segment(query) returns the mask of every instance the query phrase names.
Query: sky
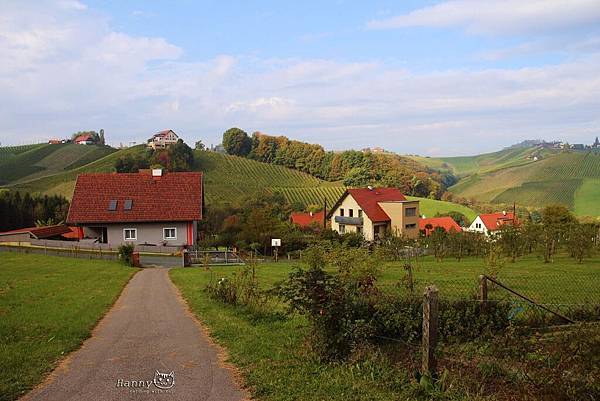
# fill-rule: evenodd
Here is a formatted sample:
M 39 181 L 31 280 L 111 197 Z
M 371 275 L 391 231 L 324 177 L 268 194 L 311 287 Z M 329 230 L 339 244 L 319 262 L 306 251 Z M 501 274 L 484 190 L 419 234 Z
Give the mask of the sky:
M 573 143 L 591 143 L 600 132 L 600 0 L 554 0 L 352 1 L 344 0 L 266 1 L 237 1 L 1 0 L 0 9 L 0 139 L 2 145 L 31 143 L 66 137 L 77 131 L 104 129 L 109 144 L 141 143 L 159 130 L 172 129 L 190 144 L 201 139 L 206 145 L 219 144 L 224 130 L 236 126 L 250 133 L 257 131 L 324 145 L 325 149 L 336 150 L 381 147 L 398 153 L 437 156 L 466 155 L 494 151 L 526 139 L 564 140 Z

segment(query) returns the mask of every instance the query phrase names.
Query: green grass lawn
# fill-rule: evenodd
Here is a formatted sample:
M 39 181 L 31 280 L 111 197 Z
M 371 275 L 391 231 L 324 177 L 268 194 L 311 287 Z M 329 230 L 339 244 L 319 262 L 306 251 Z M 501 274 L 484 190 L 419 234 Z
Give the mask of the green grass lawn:
M 210 280 L 225 277 L 236 271 L 240 267 L 213 267 L 208 271 L 201 268 L 181 268 L 171 270 L 171 279 L 180 289 L 194 312 L 210 329 L 213 337 L 229 351 L 231 362 L 239 367 L 247 385 L 252 389 L 253 396 L 259 400 L 362 400 L 416 399 L 415 385 L 411 378 L 411 367 L 395 366 L 387 359 L 370 362 L 333 364 L 319 364 L 309 357 L 303 340 L 308 331 L 306 320 L 298 315 L 286 319 L 258 318 L 243 309 L 225 305 L 210 298 L 203 289 Z M 514 288 L 547 303 L 579 303 L 585 300 L 600 304 L 600 258 L 586 260 L 584 264 L 578 264 L 566 256 L 557 257 L 553 264 L 545 264 L 534 255 L 522 259 L 513 264 L 507 263 L 501 271 L 499 278 Z M 417 285 L 416 293 L 420 294 L 425 285 L 436 284 L 440 289 L 440 294 L 451 298 L 471 296 L 476 290 L 478 277 L 484 269 L 482 260 L 473 258 L 459 262 L 449 260 L 439 263 L 427 256 L 414 268 Z M 285 278 L 292 268 L 301 262 L 264 263 L 257 266 L 257 277 L 263 288 L 269 288 L 276 282 Z M 401 263 L 388 263 L 383 266 L 380 284 L 390 291 L 400 288 L 396 285 L 405 274 Z M 460 388 L 454 388 L 452 399 L 483 399 L 464 394 Z M 491 297 L 503 296 L 499 290 L 493 290 Z
M 61 358 L 77 348 L 87 338 L 98 321 L 115 301 L 126 283 L 136 270 L 126 267 L 118 262 L 67 258 L 50 256 L 3 252 L 0 255 L 0 360 L 2 364 L 0 371 L 0 400 L 14 400 L 39 383 L 56 365 Z

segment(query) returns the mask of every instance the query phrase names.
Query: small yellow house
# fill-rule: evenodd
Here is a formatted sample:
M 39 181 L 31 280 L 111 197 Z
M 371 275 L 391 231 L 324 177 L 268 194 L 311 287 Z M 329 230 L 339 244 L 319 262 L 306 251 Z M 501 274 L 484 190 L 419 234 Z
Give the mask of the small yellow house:
M 387 233 L 412 238 L 417 238 L 419 234 L 418 222 L 419 218 L 419 201 L 410 201 L 396 188 L 377 188 L 370 187 L 366 188 L 347 189 L 328 214 L 332 229 L 341 234 L 352 232 L 362 233 L 366 240 L 371 241 L 381 237 Z

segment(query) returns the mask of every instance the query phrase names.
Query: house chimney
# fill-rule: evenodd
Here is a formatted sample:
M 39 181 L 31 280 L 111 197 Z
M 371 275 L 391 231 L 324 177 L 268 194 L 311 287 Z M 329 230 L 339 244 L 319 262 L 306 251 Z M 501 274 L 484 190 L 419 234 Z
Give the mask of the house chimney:
M 313 216 L 313 212 L 311 210 L 309 213 L 311 217 Z
M 152 175 L 153 179 L 159 179 L 161 178 L 163 173 L 162 170 L 163 169 L 152 169 Z
M 366 187 L 368 188 L 368 190 L 372 191 L 373 189 L 374 188 L 370 185 Z
M 505 210 L 502 212 L 505 217 L 507 213 L 507 212 Z

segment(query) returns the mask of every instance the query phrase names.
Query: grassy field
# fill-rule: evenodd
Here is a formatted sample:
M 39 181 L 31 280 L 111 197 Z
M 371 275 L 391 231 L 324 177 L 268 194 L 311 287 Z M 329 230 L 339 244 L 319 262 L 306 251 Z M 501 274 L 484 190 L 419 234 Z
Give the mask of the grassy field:
M 228 276 L 238 268 L 232 267 L 216 267 L 208 271 L 201 268 L 174 269 L 170 272 L 172 280 L 179 288 L 192 309 L 209 328 L 213 337 L 229 351 L 230 361 L 239 368 L 255 399 L 264 401 L 287 400 L 394 400 L 414 399 L 495 400 L 493 389 L 481 387 L 477 394 L 463 391 L 464 375 L 469 375 L 468 380 L 477 383 L 480 379 L 476 373 L 466 373 L 464 367 L 459 365 L 450 375 L 456 384 L 446 394 L 418 396 L 418 387 L 412 377 L 412 367 L 402 364 L 393 366 L 389 359 L 373 361 L 332 364 L 320 364 L 311 358 L 304 345 L 304 337 L 308 332 L 307 322 L 302 316 L 259 318 L 243 309 L 225 305 L 212 299 L 202 290 L 210 280 Z M 600 303 L 600 298 L 597 289 L 600 284 L 600 257 L 580 265 L 565 257 L 558 257 L 553 264 L 545 265 L 537 257 L 527 257 L 514 264 L 507 264 L 501 271 L 499 278 L 520 290 L 547 303 L 580 303 L 587 294 L 592 302 Z M 460 262 L 449 260 L 439 263 L 426 257 L 416 268 L 417 293 L 421 293 L 424 286 L 433 283 L 440 287 L 440 294 L 452 297 L 468 297 L 476 291 L 477 277 L 484 271 L 481 259 L 471 259 Z M 285 277 L 298 262 L 260 264 L 257 269 L 258 280 L 265 289 Z M 397 284 L 404 275 L 404 269 L 398 262 L 384 265 L 380 283 L 389 291 L 401 290 Z M 468 347 L 485 350 L 489 345 L 485 343 Z M 518 392 L 521 384 L 512 382 L 511 391 Z M 485 364 L 479 367 L 475 362 L 474 370 L 487 369 Z M 490 296 L 502 296 L 495 289 Z
M 449 202 L 425 198 L 406 196 L 410 200 L 420 200 L 419 209 L 421 214 L 427 217 L 433 217 L 438 213 L 442 214 L 447 213 L 451 211 L 456 211 L 461 213 L 467 217 L 471 221 L 473 221 L 477 215 L 477 212 L 465 206 Z
M 18 398 L 42 380 L 45 375 L 53 369 L 61 358 L 77 348 L 90 334 L 93 327 L 114 302 L 135 270 L 116 262 L 65 258 L 49 256 L 2 252 L 0 256 L 0 359 L 2 366 L 0 373 L 0 400 L 12 400 Z

